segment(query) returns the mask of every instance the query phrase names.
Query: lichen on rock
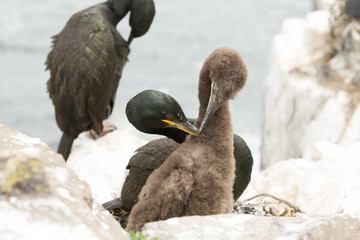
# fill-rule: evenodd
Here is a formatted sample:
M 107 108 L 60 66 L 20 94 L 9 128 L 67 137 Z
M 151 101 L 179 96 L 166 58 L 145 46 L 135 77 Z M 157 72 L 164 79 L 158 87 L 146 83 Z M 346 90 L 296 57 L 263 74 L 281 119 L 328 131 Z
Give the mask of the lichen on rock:
M 24 193 L 35 194 L 45 194 L 49 192 L 49 187 L 46 180 L 44 169 L 44 167 L 41 161 L 33 157 L 20 153 L 12 152 L 9 150 L 2 150 L 0 153 L 1 170 L 0 179 L 0 192 L 7 194 L 16 194 L 20 192 Z

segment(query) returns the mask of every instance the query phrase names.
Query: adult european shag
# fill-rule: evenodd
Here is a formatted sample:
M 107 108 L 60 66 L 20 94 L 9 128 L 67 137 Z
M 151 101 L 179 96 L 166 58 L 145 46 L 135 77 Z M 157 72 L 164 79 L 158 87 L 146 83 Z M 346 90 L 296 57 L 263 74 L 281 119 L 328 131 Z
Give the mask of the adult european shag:
M 59 34 L 53 37 L 53 46 L 45 64 L 50 71 L 50 78 L 47 84 L 49 94 L 55 107 L 56 121 L 63 134 L 59 144 L 58 151 L 67 159 L 70 152 L 73 140 L 83 131 L 91 130 L 99 136 L 103 130 L 103 121 L 111 114 L 114 104 L 116 91 L 129 53 L 129 44 L 134 37 L 139 37 L 145 34 L 149 29 L 155 14 L 155 7 L 152 0 L 109 0 L 109 1 L 92 6 L 73 15 Z M 130 20 L 131 32 L 127 43 L 116 29 L 116 24 L 130 11 Z
M 134 206 L 131 211 L 126 231 L 139 231 L 145 223 L 179 216 L 198 215 L 205 215 L 227 213 L 232 212 L 233 195 L 232 191 L 235 175 L 235 161 L 233 151 L 233 133 L 228 100 L 233 98 L 243 87 L 247 78 L 247 69 L 241 57 L 233 50 L 221 48 L 214 51 L 206 60 L 200 74 L 199 85 L 199 100 L 200 104 L 199 115 L 194 125 L 200 128 L 200 132 L 204 133 L 206 137 L 189 135 L 181 145 L 173 151 L 163 164 L 152 173 L 147 180 L 139 195 L 139 200 Z
M 129 101 L 126 107 L 126 114 L 130 123 L 141 132 L 163 135 L 169 137 L 151 141 L 137 150 L 135 155 L 131 158 L 127 167 L 129 171 L 125 181 L 119 198 L 110 201 L 103 204 L 106 209 L 111 210 L 119 208 L 129 212 L 138 199 L 139 194 L 148 177 L 154 169 L 158 168 L 166 159 L 185 139 L 188 134 L 180 124 L 175 124 L 176 122 L 181 123 L 186 118 L 178 102 L 171 96 L 162 92 L 154 90 L 145 90 L 134 97 Z M 250 181 L 253 162 L 252 154 L 245 141 L 239 136 L 234 133 L 234 156 L 236 161 L 235 180 L 233 190 L 234 200 L 238 199 L 247 186 Z M 172 118 L 173 124 L 166 123 L 168 118 Z M 190 123 L 194 123 L 195 119 L 189 119 Z

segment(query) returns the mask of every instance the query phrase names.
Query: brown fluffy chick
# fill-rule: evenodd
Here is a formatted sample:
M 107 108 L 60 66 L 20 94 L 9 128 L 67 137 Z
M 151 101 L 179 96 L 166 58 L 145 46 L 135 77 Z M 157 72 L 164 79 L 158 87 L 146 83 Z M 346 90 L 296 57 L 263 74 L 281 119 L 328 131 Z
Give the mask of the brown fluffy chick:
M 233 153 L 233 133 L 228 100 L 233 98 L 243 87 L 247 78 L 247 69 L 242 59 L 236 51 L 226 48 L 218 48 L 206 60 L 200 73 L 198 93 L 200 105 L 199 116 L 195 123 L 206 136 L 187 136 L 186 140 L 174 151 L 170 155 L 163 164 L 150 175 L 140 194 L 138 203 L 133 208 L 128 219 L 127 231 L 139 231 L 145 223 L 174 217 L 194 215 L 206 215 L 228 213 L 232 211 L 233 196 L 232 191 L 235 173 L 235 161 Z

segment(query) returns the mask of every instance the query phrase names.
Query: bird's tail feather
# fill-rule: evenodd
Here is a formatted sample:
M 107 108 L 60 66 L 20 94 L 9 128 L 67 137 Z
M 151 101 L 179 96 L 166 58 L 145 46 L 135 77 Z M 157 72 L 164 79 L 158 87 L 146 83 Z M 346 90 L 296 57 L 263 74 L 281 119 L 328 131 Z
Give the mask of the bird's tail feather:
M 117 208 L 121 208 L 123 204 L 122 203 L 121 199 L 120 198 L 116 198 L 116 199 L 106 202 L 102 204 L 105 209 L 108 210 L 113 210 Z

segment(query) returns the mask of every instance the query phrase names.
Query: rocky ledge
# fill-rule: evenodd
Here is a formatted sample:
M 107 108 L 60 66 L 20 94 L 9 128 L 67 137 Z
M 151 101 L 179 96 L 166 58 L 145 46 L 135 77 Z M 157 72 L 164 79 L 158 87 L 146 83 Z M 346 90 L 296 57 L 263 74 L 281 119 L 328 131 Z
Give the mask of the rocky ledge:
M 175 218 L 146 224 L 143 230 L 145 236 L 160 239 L 276 239 L 280 238 L 287 239 L 360 239 L 360 208 L 358 204 L 360 193 L 358 170 L 360 163 L 355 156 L 360 156 L 360 144 L 346 147 L 325 143 L 316 145 L 308 159 L 297 159 L 279 162 L 261 173 L 257 178 L 253 180 L 238 204 L 252 214 L 231 214 Z M 0 235 L 2 239 L 129 239 L 128 234 L 121 228 L 119 223 L 98 203 L 91 191 L 92 186 L 78 178 L 77 173 L 67 166 L 61 156 L 55 153 L 38 139 L 31 138 L 5 125 L 0 125 L 0 212 Z M 265 197 L 248 200 L 244 199 L 263 192 L 267 192 L 277 197 L 276 199 Z M 113 136 L 105 136 L 104 138 L 122 137 L 116 131 Z M 341 164 L 344 157 L 348 164 Z M 78 161 L 83 162 L 81 157 Z
M 128 234 L 123 230 L 119 226 L 109 213 L 104 210 L 101 205 L 93 199 L 89 185 L 83 181 L 71 170 L 66 165 L 62 156 L 53 152 L 48 146 L 38 139 L 29 137 L 7 126 L 0 124 L 0 232 L 0 239 L 7 239 L 124 239 L 129 239 Z

